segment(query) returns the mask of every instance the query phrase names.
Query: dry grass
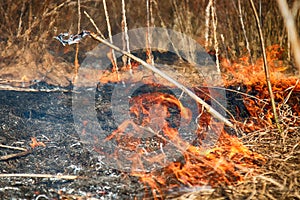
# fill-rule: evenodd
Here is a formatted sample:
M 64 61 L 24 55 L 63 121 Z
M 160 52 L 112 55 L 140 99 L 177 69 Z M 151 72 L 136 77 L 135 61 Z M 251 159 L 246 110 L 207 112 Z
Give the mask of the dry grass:
M 240 4 L 234 1 L 212 1 L 211 10 L 209 16 L 206 9 L 208 5 L 206 1 L 181 1 L 171 0 L 160 2 L 154 0 L 150 5 L 152 10 L 151 21 L 156 26 L 170 28 L 184 33 L 201 41 L 205 41 L 205 28 L 208 24 L 208 38 L 211 42 L 209 48 L 213 50 L 216 40 L 221 44 L 221 34 L 224 38 L 224 44 L 218 46 L 223 55 L 228 50 L 230 58 L 236 58 L 248 52 L 246 46 L 248 45 L 254 59 L 261 56 L 259 48 L 259 37 L 256 27 L 255 19 L 253 15 L 248 1 L 240 1 Z M 21 47 L 26 46 L 30 43 L 37 41 L 46 47 L 52 46 L 52 37 L 61 32 L 68 32 L 77 33 L 78 17 L 78 1 L 75 0 L 59 1 L 50 0 L 45 2 L 24 0 L 26 1 L 2 1 L 0 4 L 0 15 L 1 41 L 7 45 L 17 43 Z M 287 50 L 288 45 L 287 40 L 287 34 L 283 26 L 283 20 L 280 16 L 280 14 L 276 1 L 260 0 L 261 4 L 255 3 L 258 10 L 266 44 L 268 46 L 278 43 Z M 139 27 L 145 27 L 147 24 L 147 18 L 146 5 L 140 4 L 138 0 L 135 0 L 126 2 L 126 13 L 128 29 Z M 93 18 L 107 38 L 108 34 L 104 12 L 102 0 L 81 0 L 81 11 L 87 11 Z M 122 2 L 106 1 L 113 35 L 122 31 Z M 81 29 L 92 29 L 91 25 L 86 17 L 81 17 Z M 296 25 L 299 26 L 300 17 L 295 10 L 296 21 Z
M 220 186 L 216 188 L 207 190 L 203 189 L 185 194 L 179 197 L 169 199 L 188 199 L 192 200 L 209 199 L 285 199 L 300 199 L 300 170 L 300 141 L 300 128 L 290 123 L 292 121 L 296 122 L 296 124 L 300 124 L 300 117 L 297 115 L 291 115 L 289 116 L 282 116 L 282 121 L 285 125 L 283 135 L 277 130 L 275 126 L 271 126 L 268 128 L 255 131 L 247 134 L 241 138 L 244 144 L 251 150 L 263 156 L 267 162 L 258 169 L 259 175 L 247 177 L 247 173 L 243 181 L 233 186 Z M 252 174 L 250 170 L 248 174 Z

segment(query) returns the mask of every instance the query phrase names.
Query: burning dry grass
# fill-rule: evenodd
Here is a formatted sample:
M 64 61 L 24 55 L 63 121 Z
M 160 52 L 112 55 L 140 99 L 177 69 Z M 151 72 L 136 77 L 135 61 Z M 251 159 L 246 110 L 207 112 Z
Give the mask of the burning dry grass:
M 261 69 L 262 64 L 260 60 L 255 65 L 251 65 L 245 60 L 242 62 L 224 66 L 226 73 L 225 84 L 238 86 L 242 83 L 246 88 L 246 92 L 243 98 L 244 103 L 249 113 L 250 117 L 241 122 L 237 122 L 241 138 L 236 138 L 223 131 L 216 146 L 206 151 L 196 146 L 190 146 L 184 153 L 184 162 L 173 162 L 161 172 L 155 172 L 148 174 L 144 174 L 132 173 L 136 176 L 139 176 L 141 181 L 152 188 L 152 193 L 155 199 L 166 198 L 167 191 L 173 191 L 173 193 L 167 198 L 182 199 L 263 199 L 293 199 L 300 198 L 299 189 L 300 149 L 299 145 L 300 121 L 299 113 L 300 109 L 299 99 L 300 89 L 299 78 L 289 76 L 281 72 L 286 69 L 275 50 L 279 46 L 274 46 L 269 49 L 268 58 L 272 71 L 276 75 L 271 77 L 272 84 L 280 120 L 280 125 L 283 131 L 279 131 L 274 124 L 272 112 L 267 88 Z M 187 194 L 174 198 L 174 188 L 184 188 L 182 192 Z M 233 78 L 226 80 L 229 76 Z
M 168 167 L 169 172 L 173 174 L 181 184 L 182 191 L 170 190 L 174 192 L 169 194 L 168 198 L 173 199 L 299 199 L 299 172 L 300 166 L 299 158 L 300 154 L 299 139 L 299 127 L 285 127 L 285 135 L 283 136 L 272 126 L 267 130 L 260 130 L 250 133 L 239 139 L 225 134 L 220 138 L 220 143 L 217 148 L 212 149 L 205 154 L 197 154 L 195 149 L 189 149 L 194 157 L 184 164 L 174 163 Z M 160 178 L 153 178 L 154 175 L 147 177 L 143 176 L 141 180 L 149 184 L 158 183 L 165 184 L 166 182 L 161 179 L 167 175 L 164 172 L 163 176 L 154 176 Z M 155 187 L 156 191 L 162 191 L 161 187 Z M 178 186 L 178 182 L 172 186 Z M 208 184 L 214 187 L 207 187 Z M 186 193 L 182 195 L 177 195 L 181 193 Z
M 286 199 L 299 198 L 299 174 L 300 163 L 299 158 L 300 150 L 299 143 L 300 107 L 299 103 L 300 85 L 298 79 L 294 77 L 287 77 L 282 71 L 282 64 L 278 57 L 269 57 L 270 66 L 276 76 L 272 76 L 272 83 L 283 132 L 279 132 L 273 124 L 273 116 L 271 109 L 268 92 L 261 68 L 262 63 L 258 61 L 255 65 L 250 65 L 247 60 L 243 59 L 239 62 L 222 66 L 225 72 L 224 81 L 226 86 L 246 87 L 243 99 L 244 104 L 251 117 L 235 122 L 238 126 L 240 139 L 223 131 L 216 145 L 210 149 L 204 149 L 199 145 L 191 145 L 183 151 L 179 146 L 186 146 L 185 142 L 176 134 L 176 130 L 168 128 L 163 122 L 170 114 L 166 108 L 171 104 L 184 112 L 184 108 L 171 96 L 151 96 L 152 93 L 137 96 L 131 100 L 137 99 L 138 104 L 132 104 L 131 111 L 137 119 L 141 119 L 140 125 L 153 125 L 152 130 L 158 125 L 158 129 L 164 129 L 165 136 L 172 141 L 182 154 L 183 159 L 172 163 L 160 170 L 146 173 L 141 173 L 137 171 L 132 171 L 131 175 L 139 178 L 145 186 L 145 199 L 150 198 L 163 199 L 167 198 L 182 199 Z M 139 117 L 147 104 L 143 104 L 143 97 L 150 98 L 146 102 L 150 104 L 152 100 L 156 106 L 161 102 L 165 102 L 156 110 L 148 110 L 149 118 L 143 118 Z M 125 138 L 119 133 L 120 135 L 113 134 L 106 139 L 115 139 L 125 147 L 135 150 L 136 145 L 129 146 L 132 138 Z M 207 124 L 205 120 L 209 120 L 209 113 L 203 113 L 204 121 L 202 125 Z M 157 112 L 162 118 L 152 122 L 147 120 L 154 120 Z M 139 164 L 138 157 L 134 157 L 134 161 Z M 190 121 L 189 117 L 185 116 L 186 122 Z M 124 123 L 124 130 L 128 124 Z M 201 142 L 201 133 L 198 138 Z M 140 122 L 134 122 L 130 124 L 137 124 Z M 141 141 L 135 141 L 138 145 Z M 189 111 L 183 113 L 189 114 Z M 138 132 L 143 130 L 134 130 Z
M 249 132 L 239 139 L 223 132 L 216 147 L 204 152 L 199 148 L 192 146 L 185 152 L 185 163 L 178 162 L 172 163 L 161 172 L 148 174 L 132 174 L 141 177 L 140 180 L 151 187 L 155 198 L 159 199 L 161 194 L 167 194 L 165 190 L 174 192 L 174 188 L 195 188 L 193 192 L 183 195 L 178 199 L 213 199 L 217 198 L 242 199 L 246 198 L 251 199 L 284 199 L 299 198 L 299 155 L 300 151 L 299 144 L 299 128 L 296 124 L 300 122 L 299 116 L 287 116 L 282 119 L 284 123 L 284 132 L 280 133 L 275 127 L 269 124 L 268 128 L 259 128 L 255 131 Z M 292 120 L 296 122 L 293 127 L 288 122 Z M 260 117 L 259 121 L 266 121 Z M 189 190 L 182 189 L 184 193 Z
M 241 58 L 239 62 L 231 64 L 223 59 L 224 80 L 225 86 L 246 86 L 246 91 L 243 100 L 248 112 L 251 117 L 239 122 L 234 122 L 238 125 L 240 138 L 229 135 L 224 130 L 220 136 L 216 145 L 210 149 L 204 149 L 196 145 L 191 145 L 183 151 L 180 146 L 187 146 L 174 129 L 170 129 L 163 123 L 158 128 L 164 130 L 164 134 L 172 141 L 182 154 L 183 159 L 172 163 L 160 170 L 146 173 L 141 173 L 133 170 L 131 175 L 139 178 L 146 188 L 145 197 L 158 199 L 173 198 L 176 194 L 194 191 L 181 197 L 187 199 L 213 199 L 218 198 L 241 199 L 245 198 L 268 199 L 276 199 L 299 198 L 299 156 L 300 152 L 299 143 L 300 108 L 299 101 L 300 86 L 298 78 L 288 77 L 283 73 L 288 69 L 281 59 L 282 49 L 276 45 L 269 48 L 268 59 L 272 73 L 271 80 L 283 132 L 279 132 L 273 125 L 273 120 L 267 87 L 264 81 L 264 75 L 262 71 L 262 61 L 258 60 L 254 65 L 249 64 L 247 58 Z M 155 111 L 164 110 L 162 118 L 152 124 L 158 125 L 170 114 L 163 105 Z M 130 146 L 131 138 L 127 141 L 117 135 L 117 141 L 122 143 L 124 147 L 136 149 L 134 144 Z M 176 100 L 171 97 L 163 100 L 171 104 L 177 104 Z M 150 96 L 150 100 L 163 97 L 161 96 Z M 183 106 L 178 104 L 179 111 L 184 111 Z M 139 155 L 132 160 L 138 163 Z M 149 109 L 149 119 L 155 119 L 151 114 Z M 112 139 L 116 136 L 112 134 L 108 139 Z M 136 111 L 135 116 L 142 114 Z M 186 115 L 186 121 L 191 120 Z M 27 60 L 33 60 L 30 56 Z M 248 95 L 256 96 L 254 98 Z
M 256 152 L 261 154 L 267 160 L 266 164 L 261 166 L 261 175 L 252 177 L 241 184 L 237 187 L 236 191 L 238 195 L 248 196 L 259 199 L 299 199 L 299 181 L 300 177 L 299 174 L 300 164 L 299 160 L 300 150 L 299 143 L 300 139 L 299 136 L 300 130 L 299 126 L 300 122 L 299 111 L 299 87 L 297 87 L 298 92 L 294 91 L 293 96 L 286 95 L 292 98 L 284 98 L 278 105 L 278 110 L 280 114 L 280 120 L 283 132 L 279 132 L 276 128 L 269 123 L 270 119 L 267 114 L 262 114 L 258 117 L 260 118 L 254 117 L 253 122 L 260 123 L 262 128 L 256 128 L 256 130 L 249 133 L 242 138 L 244 144 Z M 286 90 L 281 91 L 282 98 L 283 97 Z
M 282 61 L 278 61 L 278 57 L 268 57 L 272 67 L 273 73 L 278 74 L 272 77 L 273 90 L 275 94 L 280 121 L 283 131 L 281 132 L 272 124 L 273 120 L 266 84 L 262 81 L 264 78 L 260 72 L 261 64 L 251 65 L 244 61 L 230 65 L 225 65 L 226 75 L 227 81 L 224 82 L 230 85 L 240 85 L 241 81 L 247 88 L 247 93 L 255 96 L 257 99 L 245 95 L 244 99 L 245 105 L 251 117 L 247 119 L 239 126 L 243 135 L 240 139 L 244 147 L 263 157 L 266 161 L 254 170 L 259 174 L 245 174 L 242 181 L 237 182 L 231 186 L 221 183 L 212 191 L 197 191 L 186 194 L 176 199 L 238 199 L 299 199 L 300 162 L 299 158 L 300 154 L 299 137 L 300 130 L 299 101 L 299 96 L 300 90 L 299 79 L 295 77 L 288 77 L 284 74 L 276 70 L 275 63 L 282 63 L 278 66 L 280 70 L 283 68 Z

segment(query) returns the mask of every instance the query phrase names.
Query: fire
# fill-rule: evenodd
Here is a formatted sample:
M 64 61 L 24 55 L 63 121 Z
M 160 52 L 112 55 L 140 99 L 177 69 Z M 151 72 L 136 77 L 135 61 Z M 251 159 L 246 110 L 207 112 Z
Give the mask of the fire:
M 214 121 L 201 105 L 198 105 L 199 113 L 201 113 L 197 118 L 198 128 L 195 132 L 195 140 L 191 142 L 184 140 L 178 130 L 179 123 L 189 124 L 192 120 L 192 111 L 183 105 L 174 95 L 161 92 L 144 93 L 131 97 L 129 110 L 131 118 L 126 120 L 119 125 L 118 129 L 105 138 L 105 142 L 113 141 L 117 142 L 118 147 L 112 155 L 119 159 L 127 159 L 131 167 L 131 175 L 139 177 L 141 182 L 145 183 L 145 188 L 151 187 L 151 192 L 154 198 L 159 199 L 165 190 L 175 187 L 187 186 L 191 187 L 207 185 L 214 187 L 220 184 L 233 184 L 243 180 L 243 176 L 247 173 L 249 168 L 254 169 L 260 164 L 265 161 L 263 157 L 250 151 L 241 143 L 237 137 L 231 136 L 224 131 L 220 122 Z M 206 147 L 202 145 L 202 140 L 210 136 L 206 133 L 208 129 L 214 132 L 222 132 L 217 141 L 217 145 Z M 167 144 L 172 144 L 172 152 L 178 152 L 177 159 L 171 161 L 164 149 Z M 128 156 L 124 157 L 119 155 L 120 150 L 130 152 Z M 147 170 L 148 166 L 162 166 L 151 170 Z M 165 162 L 168 158 L 170 162 Z
M 223 75 L 225 86 L 239 85 L 243 84 L 246 88 L 245 94 L 250 94 L 256 96 L 244 96 L 244 105 L 246 106 L 247 110 L 252 118 L 252 120 L 243 125 L 244 131 L 249 132 L 264 128 L 270 127 L 274 121 L 270 101 L 270 96 L 268 91 L 262 66 L 263 66 L 263 62 L 262 58 L 258 59 L 255 63 L 251 64 L 249 61 L 248 57 L 244 56 L 235 62 L 230 62 L 226 59 L 222 59 L 222 66 L 224 71 Z M 290 67 L 288 63 L 283 59 L 284 49 L 278 45 L 272 45 L 267 48 L 267 60 L 270 71 L 270 80 L 272 85 L 272 89 L 277 105 L 277 110 L 280 115 L 281 120 L 286 117 L 285 109 L 293 110 L 295 113 L 288 115 L 292 118 L 299 116 L 300 110 L 299 98 L 300 88 L 299 78 L 292 75 L 288 75 L 286 72 Z M 292 124 L 296 126 L 300 124 Z
M 149 153 L 162 149 L 170 140 L 177 144 L 177 141 L 180 141 L 181 145 L 185 142 L 179 140 L 178 130 L 176 129 L 182 122 L 188 124 L 191 120 L 191 111 L 182 105 L 178 99 L 172 95 L 160 92 L 155 92 L 151 93 L 147 93 L 132 97 L 129 103 L 131 108 L 129 109 L 131 118 L 126 120 L 120 124 L 117 130 L 104 139 L 106 142 L 114 139 L 118 144 L 118 151 L 120 149 L 133 152 L 128 160 L 132 162 L 132 171 L 135 172 L 144 169 L 142 160 L 146 161 L 146 162 L 163 164 L 166 157 L 164 154 L 160 154 L 153 156 L 148 156 Z
M 130 163 L 131 175 L 139 178 L 146 188 L 145 195 L 151 194 L 156 199 L 163 198 L 163 193 L 177 187 L 189 187 L 206 186 L 215 187 L 219 185 L 233 185 L 243 180 L 245 176 L 250 176 L 255 174 L 258 167 L 267 161 L 259 154 L 251 151 L 236 137 L 227 133 L 221 123 L 215 120 L 211 116 L 201 105 L 197 105 L 198 117 L 193 119 L 193 110 L 183 105 L 174 95 L 160 91 L 151 91 L 132 96 L 129 102 L 129 108 L 130 118 L 123 121 L 118 128 L 105 138 L 105 142 L 116 141 L 117 147 L 113 155 L 118 159 L 125 159 Z M 224 78 L 225 86 L 242 84 L 247 88 L 243 100 L 251 119 L 244 122 L 235 123 L 246 133 L 270 126 L 274 122 L 270 104 L 268 91 L 264 79 L 264 74 L 262 68 L 262 59 L 251 65 L 247 57 L 242 57 L 239 62 L 230 62 L 225 59 L 221 60 L 223 68 L 226 72 Z M 291 93 L 300 93 L 299 79 L 292 77 L 288 78 L 282 73 L 287 69 L 280 60 L 282 56 L 282 50 L 277 45 L 268 48 L 269 52 L 267 56 L 272 73 L 271 80 L 279 112 L 283 110 L 283 106 L 290 106 L 292 110 L 299 114 L 300 112 L 299 98 Z M 193 133 L 195 137 L 193 141 L 188 141 L 183 137 L 178 127 L 183 124 L 187 125 L 195 120 L 198 126 Z M 217 141 L 214 145 L 206 146 L 204 140 L 210 137 L 211 132 L 222 133 L 216 138 L 212 138 Z M 171 153 L 177 152 L 175 158 L 170 160 L 170 152 L 164 151 L 168 144 L 172 147 Z M 204 100 L 210 100 L 209 96 L 205 95 L 208 91 L 195 91 Z M 129 152 L 127 156 L 119 156 L 121 151 Z M 160 86 L 153 84 L 153 88 Z M 157 168 L 148 166 L 161 166 Z
M 263 164 L 265 160 L 261 155 L 254 153 L 249 150 L 240 142 L 238 138 L 229 135 L 223 132 L 216 147 L 207 150 L 191 145 L 184 153 L 184 160 L 177 162 L 173 162 L 161 170 L 148 173 L 132 173 L 132 175 L 140 177 L 140 179 L 146 186 L 150 186 L 153 195 L 155 199 L 166 190 L 176 187 L 180 187 L 185 186 L 185 187 L 208 186 L 214 187 L 222 184 L 231 185 L 243 180 L 244 175 L 249 173 L 249 169 L 255 169 L 259 165 Z
M 36 138 L 34 137 L 31 138 L 32 142 L 33 143 L 30 143 L 31 148 L 33 149 L 39 146 L 46 147 L 46 145 L 42 142 L 38 142 Z

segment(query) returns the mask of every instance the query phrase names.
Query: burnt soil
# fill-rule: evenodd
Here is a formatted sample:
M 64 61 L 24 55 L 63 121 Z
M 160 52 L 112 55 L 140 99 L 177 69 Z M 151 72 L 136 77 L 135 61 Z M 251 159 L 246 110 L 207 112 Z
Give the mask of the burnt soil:
M 65 174 L 83 176 L 89 178 L 72 180 L 41 178 L 21 178 L 16 177 L 0 179 L 0 195 L 1 199 L 21 198 L 22 199 L 34 199 L 40 195 L 45 195 L 45 197 L 52 199 L 59 199 L 62 194 L 57 194 L 60 191 L 69 195 L 87 196 L 92 193 L 94 198 L 117 199 L 131 199 L 135 196 L 139 196 L 139 191 L 142 191 L 142 187 L 134 177 L 128 177 L 121 173 L 102 164 L 97 155 L 91 152 L 93 148 L 83 145 L 76 130 L 72 115 L 72 92 L 31 92 L 9 91 L 0 91 L 0 110 L 1 144 L 23 147 L 30 150 L 31 137 L 36 137 L 38 141 L 46 143 L 46 147 L 37 147 L 28 155 L 11 159 L 0 161 L 0 165 L 1 173 L 51 174 Z M 15 150 L 1 149 L 1 156 L 19 152 Z

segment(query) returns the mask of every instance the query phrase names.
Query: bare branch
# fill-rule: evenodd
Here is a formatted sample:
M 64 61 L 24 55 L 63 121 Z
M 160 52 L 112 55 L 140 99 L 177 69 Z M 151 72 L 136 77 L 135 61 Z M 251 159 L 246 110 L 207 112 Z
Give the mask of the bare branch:
M 265 74 L 268 90 L 270 97 L 273 113 L 276 125 L 280 132 L 282 132 L 279 122 L 275 103 L 274 96 L 270 79 L 270 74 L 268 66 L 266 52 L 265 48 L 264 39 L 260 22 L 255 5 L 254 4 L 253 0 L 250 0 L 250 3 L 255 17 L 257 26 L 258 28 L 261 44 L 261 45 L 263 56 L 264 65 L 263 66 Z
M 294 55 L 295 61 L 295 63 L 298 68 L 298 73 L 300 76 L 300 48 L 298 35 L 295 23 L 294 17 L 290 10 L 289 10 L 287 2 L 284 0 L 277 0 L 279 8 L 283 17 L 285 21 L 286 26 L 288 33 L 288 39 L 292 46 L 292 50 Z
M 106 20 L 107 24 L 107 26 L 109 37 L 110 43 L 113 44 L 112 35 L 110 23 L 107 7 L 106 0 L 103 0 L 103 5 L 105 13 Z M 111 60 L 112 64 L 114 68 L 114 71 L 115 69 L 118 73 L 118 68 L 115 54 L 113 48 L 111 51 L 111 55 L 108 55 L 108 56 Z

